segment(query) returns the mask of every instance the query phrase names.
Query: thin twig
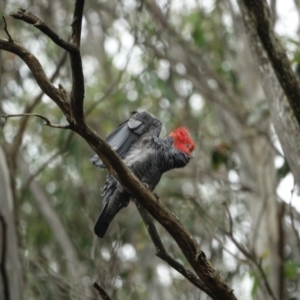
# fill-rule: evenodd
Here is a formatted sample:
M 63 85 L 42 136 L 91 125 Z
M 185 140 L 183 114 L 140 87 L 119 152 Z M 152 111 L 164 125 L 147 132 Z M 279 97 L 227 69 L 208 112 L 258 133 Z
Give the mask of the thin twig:
M 230 225 L 229 232 L 221 228 L 220 228 L 223 232 L 224 233 L 229 236 L 231 240 L 235 245 L 248 259 L 254 263 L 254 264 L 258 269 L 263 279 L 264 284 L 267 291 L 273 300 L 277 300 L 268 281 L 267 275 L 263 269 L 261 259 L 257 260 L 257 258 L 254 252 L 252 253 L 246 249 L 246 247 L 240 244 L 236 239 L 233 234 L 233 223 L 231 215 L 229 210 L 227 206 L 225 204 L 226 211 L 228 215 L 230 221 Z
M 93 287 L 97 290 L 99 294 L 102 298 L 104 300 L 111 300 L 110 296 L 107 293 L 96 281 L 93 285 Z
M 29 11 L 25 9 L 21 8 L 20 7 L 17 13 L 10 13 L 13 18 L 21 20 L 27 23 L 32 25 L 37 28 L 41 31 L 52 40 L 55 44 L 69 52 L 76 51 L 76 49 L 72 43 L 67 42 L 58 35 L 50 28 L 40 19 Z
M 209 294 L 209 290 L 206 289 L 206 287 L 200 279 L 194 274 L 189 270 L 184 267 L 184 266 L 169 255 L 166 250 L 159 235 L 155 226 L 150 216 L 142 206 L 140 203 L 135 200 L 133 200 L 146 226 L 148 232 L 152 241 L 156 248 L 156 255 L 168 264 L 182 275 L 197 287 Z
M 27 123 L 29 118 L 24 117 L 20 120 L 19 127 L 17 133 L 14 138 L 10 148 L 11 152 L 11 156 L 13 160 L 16 158 L 19 149 L 22 142 L 22 138 L 24 133 L 26 129 Z M 31 113 L 34 109 L 40 102 L 44 94 L 44 93 L 43 89 L 33 100 L 32 102 L 26 104 L 23 113 Z M 66 50 L 64 53 L 57 64 L 56 70 L 54 72 L 50 78 L 50 82 L 53 83 L 54 79 L 58 76 L 60 70 L 66 61 L 67 56 L 68 52 Z
M 20 114 L 9 114 L 1 115 L 1 117 L 7 119 L 5 118 L 20 117 L 26 116 L 28 117 L 35 116 L 33 117 L 38 117 L 44 120 L 46 122 L 43 124 L 53 128 L 70 129 L 70 125 L 69 124 L 65 125 L 56 124 L 52 124 L 49 119 L 44 116 L 40 114 L 34 113 L 22 113 Z
M 119 84 L 126 70 L 131 57 L 130 54 L 128 54 L 126 60 L 125 66 L 124 66 L 123 70 L 120 71 L 117 77 L 113 82 L 106 90 L 104 94 L 100 99 L 96 101 L 87 109 L 86 108 L 85 117 L 86 117 L 93 111 L 98 104 L 104 100 L 109 97 L 114 93 L 115 89 Z M 131 52 L 132 51 L 128 52 L 131 53 Z
M 10 35 L 8 31 L 5 17 L 3 15 L 4 26 L 4 30 L 7 35 L 10 42 L 14 42 Z
M 0 49 L 2 49 L 13 53 L 17 55 L 24 61 L 31 71 L 35 78 L 38 84 L 45 94 L 47 94 L 57 105 L 65 115 L 67 119 L 71 121 L 69 117 L 70 117 L 70 110 L 67 95 L 65 91 L 61 88 L 56 88 L 50 81 L 46 75 L 44 70 L 41 65 L 38 59 L 30 52 L 27 49 L 16 43 L 12 43 L 3 39 L 0 39 Z
M 67 151 L 69 145 L 74 135 L 74 132 L 70 131 L 66 141 L 64 145 L 60 147 L 58 151 L 57 151 L 47 160 L 40 166 L 38 170 L 29 176 L 21 189 L 19 195 L 20 193 L 20 197 L 19 201 L 22 203 L 26 193 L 25 193 L 28 189 L 29 186 L 33 179 L 39 175 L 49 164 L 52 161 L 58 156 L 66 151 Z

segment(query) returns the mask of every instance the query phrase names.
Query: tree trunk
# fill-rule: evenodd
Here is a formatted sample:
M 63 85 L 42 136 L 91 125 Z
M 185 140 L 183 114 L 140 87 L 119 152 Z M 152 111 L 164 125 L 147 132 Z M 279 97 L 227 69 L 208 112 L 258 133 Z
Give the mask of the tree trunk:
M 20 257 L 18 241 L 14 216 L 14 208 L 8 167 L 2 147 L 0 147 L 0 235 L 1 233 L 0 242 L 0 249 L 1 253 L 0 260 L 0 278 L 1 276 L 0 285 L 0 299 L 7 300 L 19 300 L 23 299 L 23 271 Z

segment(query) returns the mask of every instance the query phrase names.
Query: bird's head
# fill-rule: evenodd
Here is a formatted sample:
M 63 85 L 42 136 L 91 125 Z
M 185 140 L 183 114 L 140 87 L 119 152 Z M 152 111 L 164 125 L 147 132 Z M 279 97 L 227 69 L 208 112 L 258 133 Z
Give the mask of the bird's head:
M 195 148 L 195 144 L 191 137 L 190 138 L 190 134 L 187 128 L 183 127 L 179 127 L 171 132 L 169 136 L 173 138 L 173 143 L 174 147 L 180 151 L 185 153 L 190 156 L 192 156 L 192 152 L 193 152 Z

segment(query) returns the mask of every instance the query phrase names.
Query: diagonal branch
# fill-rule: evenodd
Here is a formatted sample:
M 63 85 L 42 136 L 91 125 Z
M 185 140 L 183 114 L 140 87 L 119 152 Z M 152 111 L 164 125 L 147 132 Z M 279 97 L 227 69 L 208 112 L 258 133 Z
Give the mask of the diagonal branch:
M 84 123 L 83 112 L 84 88 L 84 79 L 82 67 L 82 62 L 79 48 L 80 46 L 80 40 L 82 21 L 84 2 L 83 0 L 76 0 L 75 8 L 72 25 L 72 29 L 71 42 L 69 43 L 64 40 L 59 36 L 51 29 L 41 20 L 36 16 L 27 10 L 23 9 L 19 9 L 17 13 L 12 13 L 11 16 L 17 19 L 19 19 L 31 24 L 40 30 L 46 35 L 55 43 L 62 48 L 68 51 L 70 56 L 71 67 L 72 73 L 72 89 L 70 99 L 71 109 L 73 120 L 69 120 L 74 123 L 75 115 L 79 123 Z
M 107 293 L 96 281 L 93 285 L 94 288 L 96 289 L 103 300 L 111 300 L 110 296 Z
M 65 92 L 62 87 L 56 88 L 50 81 L 47 77 L 38 59 L 31 53 L 27 49 L 16 43 L 2 39 L 0 39 L 0 49 L 2 49 L 13 53 L 19 56 L 27 65 L 31 71 L 41 89 L 42 89 L 44 93 L 48 95 L 58 106 L 67 117 L 68 119 L 69 113 L 69 106 L 67 102 L 67 97 Z
M 107 167 L 109 172 L 113 174 L 120 183 L 133 197 L 137 199 L 146 210 L 164 227 L 173 238 L 206 288 L 212 299 L 234 300 L 236 298 L 229 286 L 223 280 L 218 272 L 211 264 L 195 239 L 187 231 L 177 217 L 168 210 L 162 203 L 158 202 L 154 195 L 146 189 L 143 183 L 139 181 L 127 167 L 122 160 L 111 147 L 94 132 L 88 125 L 78 126 L 76 124 L 71 128 L 83 137 L 101 159 Z
M 50 28 L 45 24 L 45 22 L 40 19 L 29 11 L 22 8 L 19 8 L 18 12 L 16 13 L 12 13 L 10 14 L 13 18 L 21 20 L 27 23 L 32 25 L 37 28 L 41 31 L 47 36 L 56 44 L 62 48 L 69 52 L 76 51 L 76 49 L 72 43 L 68 43 L 57 34 Z
M 245 30 L 253 56 L 256 62 L 257 69 L 268 104 L 272 121 L 278 136 L 288 163 L 291 169 L 296 182 L 300 186 L 300 170 L 298 167 L 299 163 L 298 159 L 300 155 L 300 151 L 298 146 L 300 143 L 300 126 L 291 106 L 287 95 L 282 86 L 281 80 L 275 72 L 275 69 L 261 41 L 250 15 L 249 11 L 241 0 L 239 3 L 241 15 Z
M 298 122 L 300 125 L 300 106 L 299 102 L 300 92 L 300 86 L 296 75 L 293 71 L 285 50 L 275 35 L 272 24 L 271 15 L 267 1 L 263 0 L 262 1 L 248 0 L 238 0 L 242 11 L 246 11 L 245 17 L 247 21 L 251 21 L 264 48 L 267 53 L 274 70 L 279 81 L 287 97 Z
M 154 224 L 151 219 L 149 215 L 139 202 L 138 203 L 135 199 L 134 202 L 139 211 L 140 214 L 145 224 L 150 237 L 156 248 L 156 255 L 167 263 L 181 274 L 193 284 L 200 289 L 204 291 L 209 295 L 209 291 L 200 279 L 196 276 L 189 270 L 185 268 L 182 264 L 177 261 L 168 254 L 163 244 Z

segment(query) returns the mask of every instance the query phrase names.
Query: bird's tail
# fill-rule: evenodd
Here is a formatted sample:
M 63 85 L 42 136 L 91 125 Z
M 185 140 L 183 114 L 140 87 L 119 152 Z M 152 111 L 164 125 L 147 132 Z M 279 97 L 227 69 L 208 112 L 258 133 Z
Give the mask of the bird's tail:
M 103 238 L 107 230 L 109 225 L 112 220 L 112 216 L 107 213 L 108 206 L 108 202 L 106 202 L 95 225 L 94 230 L 95 233 L 98 237 Z
M 101 238 L 105 235 L 106 232 L 109 225 L 116 215 L 120 210 L 128 205 L 131 197 L 126 191 L 120 192 L 117 188 L 112 195 L 107 193 L 105 196 L 104 201 L 104 205 L 101 212 L 99 217 L 95 225 L 94 230 L 95 234 Z

